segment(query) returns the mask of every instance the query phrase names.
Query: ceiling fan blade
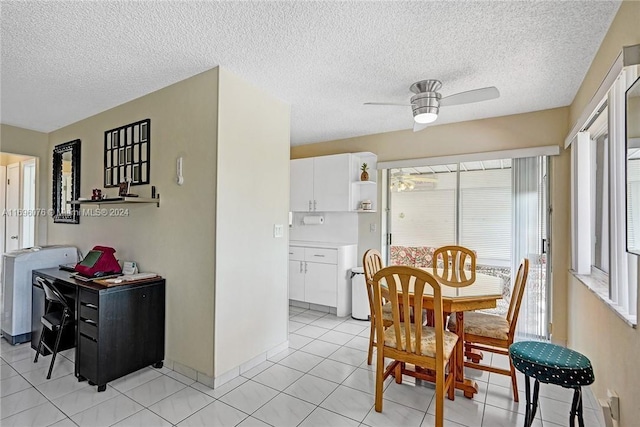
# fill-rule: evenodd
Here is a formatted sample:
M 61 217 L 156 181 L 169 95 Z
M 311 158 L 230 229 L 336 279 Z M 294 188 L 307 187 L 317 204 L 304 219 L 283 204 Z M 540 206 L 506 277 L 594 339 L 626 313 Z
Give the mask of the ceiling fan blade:
M 413 105 L 411 104 L 392 103 L 374 102 L 365 102 L 364 105 L 373 105 L 392 106 L 403 106 L 410 107 Z
M 422 124 L 415 122 L 414 121 L 413 132 L 417 132 L 425 129 L 430 125 L 428 124 Z
M 494 99 L 499 97 L 500 93 L 496 87 L 487 87 L 485 88 L 477 89 L 458 93 L 445 97 L 440 100 L 440 106 L 447 106 L 471 103 Z

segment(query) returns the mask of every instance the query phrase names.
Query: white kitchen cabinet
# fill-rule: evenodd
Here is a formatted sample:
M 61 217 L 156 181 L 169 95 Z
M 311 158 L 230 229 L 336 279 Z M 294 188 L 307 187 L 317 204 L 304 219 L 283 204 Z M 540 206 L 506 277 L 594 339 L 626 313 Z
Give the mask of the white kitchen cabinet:
M 310 242 L 299 242 L 291 241 L 289 255 L 289 298 L 296 301 L 328 307 L 335 311 L 338 316 L 345 316 L 351 313 L 351 289 L 350 270 L 357 265 L 356 257 L 357 245 Z
M 344 212 L 349 211 L 351 192 L 352 161 L 350 153 L 334 155 L 291 160 L 290 169 L 290 210 L 296 212 L 334 212 L 339 211 Z

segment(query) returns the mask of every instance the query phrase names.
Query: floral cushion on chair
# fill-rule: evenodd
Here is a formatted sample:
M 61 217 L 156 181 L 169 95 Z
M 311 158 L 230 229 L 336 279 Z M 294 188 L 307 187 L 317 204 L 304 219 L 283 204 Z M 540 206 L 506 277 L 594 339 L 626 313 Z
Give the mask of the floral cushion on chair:
M 436 356 L 436 336 L 434 327 L 422 326 L 421 349 L 422 355 L 435 358 Z M 458 336 L 450 331 L 443 331 L 444 351 L 444 358 L 448 359 L 453 351 L 458 340 Z M 384 345 L 393 348 L 397 348 L 397 342 L 394 328 L 388 328 L 384 334 Z M 415 324 L 411 323 L 411 348 L 415 349 Z M 404 333 L 404 324 L 401 328 L 403 333 L 401 335 L 401 350 L 405 350 L 406 336 Z
M 433 255 L 436 248 L 430 247 L 423 246 L 419 247 L 415 247 L 410 249 L 414 249 L 415 257 L 415 267 L 422 268 L 431 268 L 433 264 Z
M 415 257 L 414 248 L 403 246 L 390 246 L 390 265 L 404 265 L 415 266 Z
M 503 340 L 507 340 L 509 332 L 509 325 L 504 317 L 478 312 L 470 311 L 464 313 L 464 330 L 465 334 L 470 334 Z M 457 331 L 456 316 L 450 316 L 448 324 L 448 329 L 451 331 Z

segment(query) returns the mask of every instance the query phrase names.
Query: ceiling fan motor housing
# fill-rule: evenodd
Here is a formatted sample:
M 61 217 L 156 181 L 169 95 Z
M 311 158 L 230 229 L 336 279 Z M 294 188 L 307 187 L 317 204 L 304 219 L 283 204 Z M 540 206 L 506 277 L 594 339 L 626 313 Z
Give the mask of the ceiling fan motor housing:
M 414 118 L 418 115 L 426 113 L 429 113 L 437 115 L 439 112 L 441 94 L 436 91 L 441 88 L 442 84 L 439 80 L 422 80 L 411 85 L 410 90 L 416 94 L 411 99 L 413 114 Z

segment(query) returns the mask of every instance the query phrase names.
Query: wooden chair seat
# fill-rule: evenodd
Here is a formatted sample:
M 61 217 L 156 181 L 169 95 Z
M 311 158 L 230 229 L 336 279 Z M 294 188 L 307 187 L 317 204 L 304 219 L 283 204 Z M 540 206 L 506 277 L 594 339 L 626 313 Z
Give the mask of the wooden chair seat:
M 464 332 L 465 334 L 494 338 L 500 340 L 508 340 L 509 336 L 510 325 L 504 317 L 478 312 L 466 312 L 464 316 Z M 457 329 L 456 320 L 455 316 L 450 316 L 448 324 L 448 329 L 456 333 Z
M 422 326 L 422 332 L 420 349 L 423 356 L 434 358 L 436 357 L 436 333 L 434 328 L 429 326 Z M 444 343 L 443 353 L 445 360 L 449 360 L 458 340 L 457 334 L 449 331 L 443 331 L 443 345 Z M 396 334 L 393 328 L 387 328 L 384 333 L 384 346 L 391 347 L 397 349 Z M 410 324 L 411 336 L 411 348 L 416 348 L 415 336 L 416 338 L 415 323 Z M 400 350 L 406 349 L 406 334 L 401 335 L 401 345 Z

